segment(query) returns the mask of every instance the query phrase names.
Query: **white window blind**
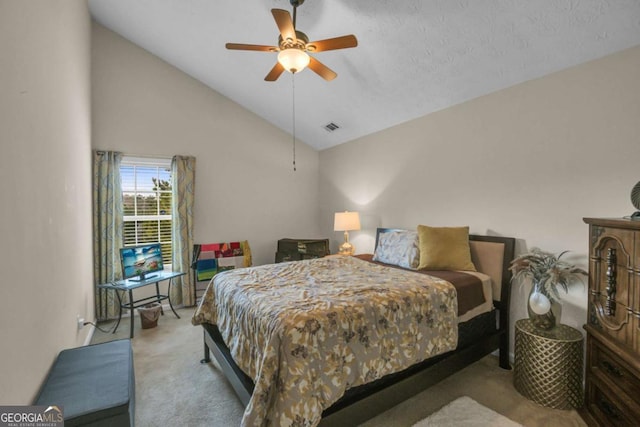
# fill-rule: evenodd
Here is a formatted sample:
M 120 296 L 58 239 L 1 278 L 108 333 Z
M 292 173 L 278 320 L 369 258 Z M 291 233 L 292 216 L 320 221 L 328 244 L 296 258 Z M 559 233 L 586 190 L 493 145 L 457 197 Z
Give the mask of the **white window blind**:
M 123 214 L 124 228 L 123 232 L 124 246 L 133 246 L 148 243 L 161 243 L 164 267 L 171 266 L 172 243 L 171 239 L 172 217 L 171 166 L 171 159 L 153 158 L 145 158 L 124 156 L 120 168 L 123 202 Z

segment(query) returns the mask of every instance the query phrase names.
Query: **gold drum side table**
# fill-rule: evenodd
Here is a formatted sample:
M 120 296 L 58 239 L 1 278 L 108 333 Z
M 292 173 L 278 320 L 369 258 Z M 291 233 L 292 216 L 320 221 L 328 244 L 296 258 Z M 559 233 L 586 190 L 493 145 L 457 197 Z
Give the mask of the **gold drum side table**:
M 559 325 L 550 331 L 546 331 L 535 328 L 529 318 L 516 321 L 515 328 L 514 387 L 525 397 L 543 406 L 558 409 L 568 409 L 581 407 L 583 403 L 582 377 L 583 373 L 583 336 L 578 330 L 566 325 Z

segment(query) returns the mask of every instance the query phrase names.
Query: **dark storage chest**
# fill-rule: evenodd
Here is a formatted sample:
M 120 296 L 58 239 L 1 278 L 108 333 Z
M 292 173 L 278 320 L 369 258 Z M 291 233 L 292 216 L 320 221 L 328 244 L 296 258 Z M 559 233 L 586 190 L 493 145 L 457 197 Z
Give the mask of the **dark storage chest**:
M 275 261 L 277 263 L 281 262 L 307 259 L 320 258 L 330 254 L 329 245 L 329 239 L 299 239 L 286 238 L 278 240 Z
M 91 426 L 95 427 L 118 426 L 133 426 L 135 419 L 135 379 L 133 353 L 130 339 L 126 339 L 63 350 L 58 355 L 33 404 L 40 406 L 63 405 L 64 426 Z

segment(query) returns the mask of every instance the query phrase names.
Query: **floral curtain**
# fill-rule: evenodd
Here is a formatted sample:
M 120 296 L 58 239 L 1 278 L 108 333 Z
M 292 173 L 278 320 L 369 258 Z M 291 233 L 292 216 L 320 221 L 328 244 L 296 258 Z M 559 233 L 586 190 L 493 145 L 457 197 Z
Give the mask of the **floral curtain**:
M 123 227 L 123 210 L 122 195 L 119 169 L 123 154 L 119 152 L 93 150 L 93 230 L 94 280 L 96 285 L 121 279 L 121 270 L 119 258 L 119 249 L 123 243 L 122 231 Z M 119 312 L 118 302 L 114 291 L 96 288 L 96 316 L 99 321 L 116 317 Z
M 173 250 L 172 261 L 173 271 L 186 272 L 184 276 L 174 279 L 174 285 L 171 289 L 171 300 L 174 305 L 195 306 L 193 287 L 193 272 L 191 268 L 191 252 L 194 244 L 193 231 L 193 216 L 196 157 L 188 156 L 174 156 L 172 160 L 172 171 L 171 175 L 173 204 L 172 217 L 172 242 Z

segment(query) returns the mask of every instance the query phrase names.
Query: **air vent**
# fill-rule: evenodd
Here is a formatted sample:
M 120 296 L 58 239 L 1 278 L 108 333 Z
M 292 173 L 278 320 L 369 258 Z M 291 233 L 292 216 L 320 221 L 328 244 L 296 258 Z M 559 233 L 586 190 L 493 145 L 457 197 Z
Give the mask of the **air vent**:
M 332 122 L 324 126 L 324 129 L 328 131 L 328 132 L 332 132 L 340 128 L 339 127 L 337 124 L 336 124 Z

